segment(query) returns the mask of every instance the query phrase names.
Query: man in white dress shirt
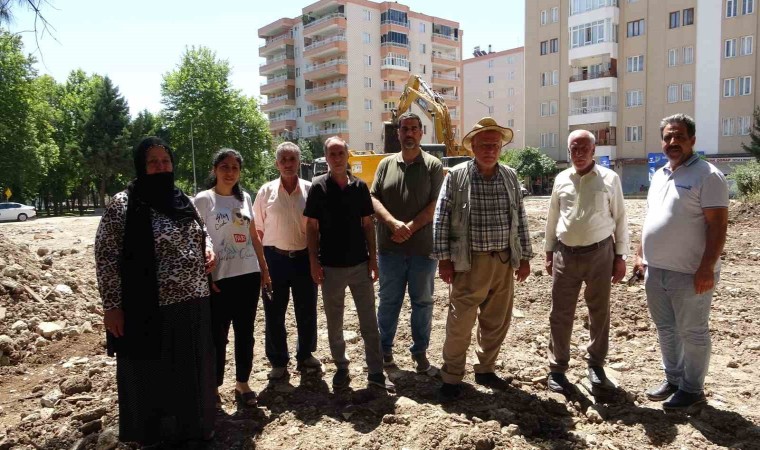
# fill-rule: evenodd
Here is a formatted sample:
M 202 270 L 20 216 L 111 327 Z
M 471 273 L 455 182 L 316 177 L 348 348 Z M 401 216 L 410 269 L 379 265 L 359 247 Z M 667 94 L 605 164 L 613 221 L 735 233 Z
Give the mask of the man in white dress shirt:
M 568 136 L 568 149 L 572 166 L 556 176 L 552 194 L 545 232 L 546 271 L 553 277 L 550 319 L 551 338 L 548 351 L 550 371 L 547 385 L 551 391 L 567 393 L 571 386 L 565 374 L 569 367 L 571 337 L 576 306 L 581 287 L 585 282 L 584 297 L 588 309 L 590 341 L 587 350 L 588 377 L 592 387 L 606 389 L 615 388 L 606 376 L 603 368 L 609 347 L 610 300 L 611 283 L 618 283 L 625 275 L 629 240 L 623 194 L 620 179 L 616 173 L 594 163 L 595 136 L 586 130 L 575 130 Z
M 288 375 L 287 368 L 289 358 L 285 317 L 291 291 L 292 292 L 298 336 L 296 353 L 297 369 L 303 372 L 321 371 L 321 362 L 311 354 L 316 351 L 317 335 L 317 288 L 311 277 L 306 234 L 306 220 L 303 213 L 311 182 L 299 178 L 300 160 L 300 148 L 291 142 L 284 142 L 276 148 L 276 166 L 282 176 L 261 186 L 254 202 L 254 222 L 264 248 L 273 288 L 272 298 L 264 301 L 266 324 L 266 355 L 272 367 L 268 377 L 273 380 L 282 379 Z

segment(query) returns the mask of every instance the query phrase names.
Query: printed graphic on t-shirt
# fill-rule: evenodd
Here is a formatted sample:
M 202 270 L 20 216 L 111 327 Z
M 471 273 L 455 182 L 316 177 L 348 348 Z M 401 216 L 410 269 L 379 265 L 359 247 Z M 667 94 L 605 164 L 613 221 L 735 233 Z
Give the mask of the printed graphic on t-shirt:
M 222 240 L 220 244 L 221 249 L 220 254 L 216 256 L 222 261 L 227 261 L 237 259 L 243 260 L 255 257 L 255 252 L 249 234 L 249 227 L 252 219 L 246 210 L 236 207 L 232 208 L 222 207 L 218 207 L 215 216 L 215 229 L 221 232 Z

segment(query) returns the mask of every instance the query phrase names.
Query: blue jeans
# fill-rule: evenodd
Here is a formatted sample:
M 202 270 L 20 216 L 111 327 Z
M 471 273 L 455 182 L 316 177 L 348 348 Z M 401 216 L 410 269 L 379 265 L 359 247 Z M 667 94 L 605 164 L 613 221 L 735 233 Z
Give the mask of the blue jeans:
M 678 386 L 681 390 L 691 393 L 703 392 L 704 380 L 708 370 L 711 350 L 711 341 L 709 333 L 709 317 L 713 290 L 697 295 L 694 289 L 694 275 L 656 268 L 648 266 L 645 284 L 649 310 L 657 329 L 662 355 L 662 359 L 667 381 Z M 715 273 L 715 284 L 719 279 L 719 274 Z
M 379 301 L 377 316 L 382 348 L 385 353 L 392 353 L 393 343 L 397 329 L 399 316 L 407 286 L 411 303 L 411 326 L 413 345 L 409 348 L 412 354 L 426 353 L 429 343 L 433 309 L 433 301 L 432 294 L 437 261 L 426 256 L 406 256 L 401 254 L 381 253 L 378 255 L 379 277 Z

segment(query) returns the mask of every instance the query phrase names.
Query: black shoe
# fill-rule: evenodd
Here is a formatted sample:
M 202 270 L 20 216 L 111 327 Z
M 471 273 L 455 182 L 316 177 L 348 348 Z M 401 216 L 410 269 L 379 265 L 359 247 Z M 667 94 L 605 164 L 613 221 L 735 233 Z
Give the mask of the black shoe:
M 349 386 L 351 380 L 348 368 L 342 368 L 337 370 L 334 376 L 332 381 L 334 389 L 340 389 L 345 388 Z
M 658 386 L 647 391 L 646 390 L 646 395 L 649 400 L 654 401 L 661 401 L 665 400 L 673 394 L 678 391 L 678 386 L 670 383 L 666 379 Z
M 669 400 L 663 403 L 663 409 L 666 411 L 685 411 L 691 413 L 699 411 L 707 402 L 704 393 L 689 393 L 679 389 L 673 395 Z
M 492 389 L 503 390 L 507 389 L 510 385 L 510 383 L 504 379 L 500 377 L 493 372 L 487 373 L 475 373 L 475 379 L 476 383 L 490 388 Z
M 573 385 L 569 381 L 564 373 L 556 372 L 550 372 L 547 378 L 547 385 L 548 389 L 554 392 L 565 394 L 570 393 Z
M 387 379 L 383 373 L 377 373 L 373 374 L 368 374 L 367 380 L 368 382 L 368 386 L 377 386 L 391 393 L 395 392 L 395 385 L 388 379 Z
M 444 403 L 453 401 L 457 399 L 461 394 L 462 388 L 461 384 L 443 383 L 441 387 L 437 391 L 437 397 L 440 403 Z
M 592 388 L 596 388 L 608 390 L 616 389 L 614 385 L 607 377 L 604 370 L 602 366 L 588 366 L 588 379 L 592 386 Z

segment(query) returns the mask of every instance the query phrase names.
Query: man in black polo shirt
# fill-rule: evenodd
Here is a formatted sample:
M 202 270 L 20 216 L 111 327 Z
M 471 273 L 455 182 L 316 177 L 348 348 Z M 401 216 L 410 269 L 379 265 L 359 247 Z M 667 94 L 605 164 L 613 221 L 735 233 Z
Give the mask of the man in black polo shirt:
M 313 281 L 321 285 L 331 353 L 337 369 L 333 379 L 333 388 L 344 388 L 350 384 L 349 361 L 345 352 L 346 347 L 343 335 L 343 324 L 345 289 L 349 287 L 355 303 L 362 338 L 364 342 L 366 363 L 368 367 L 368 383 L 392 390 L 394 386 L 383 374 L 382 354 L 375 312 L 374 283 L 378 277 L 374 228 L 372 217 L 374 212 L 368 187 L 363 181 L 350 175 L 347 170 L 348 148 L 345 141 L 336 136 L 327 139 L 324 144 L 325 156 L 329 169 L 328 173 L 314 178 L 304 211 L 307 220 L 307 240 Z

